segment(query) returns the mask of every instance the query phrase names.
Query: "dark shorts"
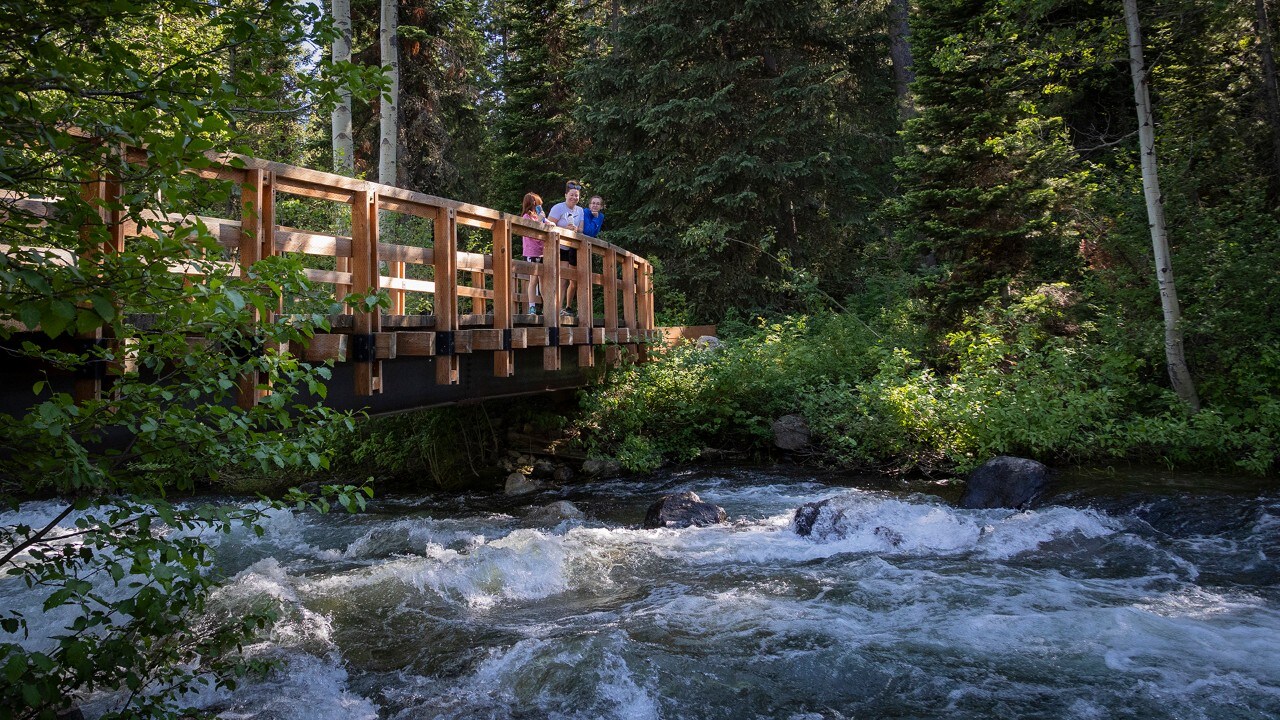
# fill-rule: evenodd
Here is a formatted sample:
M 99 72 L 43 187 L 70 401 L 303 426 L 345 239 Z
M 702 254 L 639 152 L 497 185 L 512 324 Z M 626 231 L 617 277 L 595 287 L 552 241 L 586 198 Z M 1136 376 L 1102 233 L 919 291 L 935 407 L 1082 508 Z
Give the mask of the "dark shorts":
M 567 263 L 571 266 L 576 266 L 577 262 L 577 249 L 573 248 L 560 248 L 560 260 Z

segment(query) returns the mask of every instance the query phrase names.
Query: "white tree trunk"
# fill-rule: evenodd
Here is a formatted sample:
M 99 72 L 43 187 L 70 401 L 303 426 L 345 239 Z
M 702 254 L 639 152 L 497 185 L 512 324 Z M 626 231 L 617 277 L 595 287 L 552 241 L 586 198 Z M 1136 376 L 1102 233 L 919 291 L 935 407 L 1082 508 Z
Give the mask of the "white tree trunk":
M 390 90 L 381 97 L 380 115 L 379 182 L 388 185 L 397 185 L 398 110 L 399 106 L 398 29 L 398 0 L 381 0 L 380 46 L 382 66 L 389 68 Z
M 1199 410 L 1200 405 L 1196 389 L 1186 362 L 1180 323 L 1180 312 L 1170 255 L 1162 196 L 1158 182 L 1153 119 L 1148 84 L 1148 78 L 1143 57 L 1141 33 L 1136 0 L 1122 0 L 1129 43 L 1130 64 L 1138 119 L 1142 177 L 1165 327 L 1165 347 L 1168 371 L 1172 386 L 1179 397 L 1193 412 Z
M 354 175 L 354 149 L 352 129 L 351 90 L 345 86 L 338 91 L 340 99 L 331 116 L 333 159 L 334 172 L 348 176 Z M 331 9 L 335 24 L 340 33 L 339 37 L 334 40 L 332 48 L 332 58 L 334 62 L 349 62 L 351 58 L 351 23 L 350 0 L 332 0 Z

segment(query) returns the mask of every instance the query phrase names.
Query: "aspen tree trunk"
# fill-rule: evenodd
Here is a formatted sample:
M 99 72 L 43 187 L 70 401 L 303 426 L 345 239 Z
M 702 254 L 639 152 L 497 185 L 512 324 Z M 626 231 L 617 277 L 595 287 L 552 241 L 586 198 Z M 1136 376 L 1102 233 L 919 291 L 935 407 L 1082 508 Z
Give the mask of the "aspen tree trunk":
M 339 101 L 332 113 L 331 120 L 333 156 L 334 173 L 349 176 L 354 175 L 354 149 L 352 127 L 351 93 L 349 88 L 343 86 L 339 91 Z M 331 10 L 339 35 L 333 42 L 331 59 L 335 62 L 349 62 L 351 58 L 351 23 L 350 0 L 332 0 Z
M 381 97 L 380 110 L 379 182 L 388 185 L 397 186 L 398 112 L 399 107 L 398 26 L 398 0 L 381 0 L 380 46 L 382 66 L 389 67 L 390 90 Z
M 1171 261 L 1162 197 L 1158 182 L 1154 132 L 1147 73 L 1143 58 L 1141 32 L 1136 0 L 1122 0 L 1128 36 L 1131 72 L 1138 119 L 1142 177 L 1165 327 L 1165 349 L 1169 375 L 1173 389 L 1181 400 L 1194 412 L 1199 411 L 1200 405 L 1196 389 L 1186 362 L 1180 323 L 1180 313 Z
M 910 32 L 908 19 L 910 0 L 890 0 L 889 9 L 890 58 L 892 67 L 894 90 L 898 103 L 900 119 L 905 120 L 915 116 L 915 107 L 910 92 L 910 85 L 914 80 L 913 57 L 909 42 Z

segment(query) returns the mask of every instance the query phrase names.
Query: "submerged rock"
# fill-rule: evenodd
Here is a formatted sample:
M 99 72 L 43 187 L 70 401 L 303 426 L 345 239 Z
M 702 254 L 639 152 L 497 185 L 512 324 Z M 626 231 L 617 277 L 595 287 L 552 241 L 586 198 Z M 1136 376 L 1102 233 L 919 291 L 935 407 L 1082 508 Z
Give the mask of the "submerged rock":
M 824 506 L 830 504 L 830 499 L 807 503 L 796 509 L 793 519 L 793 527 L 796 534 L 805 537 L 810 536 Z
M 649 507 L 644 520 L 644 528 L 683 528 L 693 526 L 701 527 L 709 525 L 725 523 L 727 519 L 727 514 L 724 509 L 716 505 L 702 501 L 698 495 L 690 490 L 679 493 L 665 496 Z
M 1037 500 L 1050 485 L 1051 475 L 1049 468 L 1035 460 L 1006 456 L 1001 456 L 992 459 L 971 473 L 967 479 L 965 491 L 959 502 L 959 507 L 967 509 L 1007 508 L 1014 509 L 1025 509 Z
M 568 520 L 581 520 L 585 518 L 584 513 L 571 502 L 565 500 L 561 500 L 533 510 L 525 517 L 528 522 L 551 525 Z
M 803 449 L 809 445 L 811 432 L 804 418 L 799 415 L 793 414 L 780 417 L 772 423 L 772 428 L 775 446 L 783 450 L 792 451 Z

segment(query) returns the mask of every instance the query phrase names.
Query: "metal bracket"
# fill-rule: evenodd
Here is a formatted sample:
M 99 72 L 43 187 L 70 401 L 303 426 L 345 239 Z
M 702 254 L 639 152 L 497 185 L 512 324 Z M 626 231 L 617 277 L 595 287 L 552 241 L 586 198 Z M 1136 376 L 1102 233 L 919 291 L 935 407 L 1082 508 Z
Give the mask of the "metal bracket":
M 367 334 L 355 334 L 351 336 L 352 347 L 351 350 L 351 359 L 355 362 L 371 362 L 377 359 L 376 339 L 374 334 L 369 333 Z
M 553 347 L 560 347 L 560 327 L 552 327 L 548 329 L 548 346 Z
M 455 331 L 436 331 L 435 336 L 435 354 L 438 356 L 450 356 L 455 355 Z
M 501 348 L 503 351 L 512 349 L 512 329 L 503 329 L 501 339 Z

